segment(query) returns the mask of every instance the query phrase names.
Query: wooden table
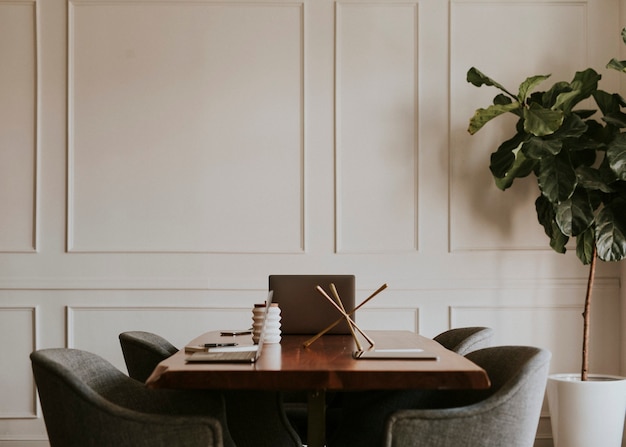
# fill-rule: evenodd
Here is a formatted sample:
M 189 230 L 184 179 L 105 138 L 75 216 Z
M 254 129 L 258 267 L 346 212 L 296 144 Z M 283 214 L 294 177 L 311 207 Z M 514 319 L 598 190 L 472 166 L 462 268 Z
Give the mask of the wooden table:
M 329 390 L 344 391 L 352 390 L 395 389 L 484 389 L 490 386 L 489 378 L 484 370 L 465 358 L 444 348 L 433 340 L 408 331 L 367 331 L 378 348 L 420 348 L 436 353 L 440 360 L 353 360 L 352 355 L 356 345 L 350 335 L 324 335 L 307 348 L 301 346 L 310 336 L 283 335 L 281 344 L 266 344 L 259 360 L 254 364 L 218 364 L 186 363 L 184 350 L 161 362 L 147 381 L 147 386 L 155 388 L 246 390 L 308 391 L 309 434 L 308 447 L 322 447 L 325 441 L 324 413 L 325 409 L 325 392 Z M 221 337 L 219 332 L 209 332 L 191 341 L 188 345 L 199 345 L 210 342 L 237 341 L 239 345 L 252 344 L 251 336 Z

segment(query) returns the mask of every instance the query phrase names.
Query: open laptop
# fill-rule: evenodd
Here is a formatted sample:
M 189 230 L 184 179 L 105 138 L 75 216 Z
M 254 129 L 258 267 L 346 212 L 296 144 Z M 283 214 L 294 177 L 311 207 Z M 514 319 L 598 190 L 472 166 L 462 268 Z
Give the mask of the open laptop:
M 286 334 L 317 334 L 341 317 L 341 313 L 329 302 L 320 293 L 316 288 L 319 284 L 332 298 L 330 283 L 334 284 L 347 313 L 355 307 L 355 275 L 269 275 L 269 287 L 274 293 L 274 302 L 279 304 L 281 311 L 281 333 Z M 345 320 L 333 328 L 327 334 L 350 334 L 350 328 Z M 351 318 L 356 321 L 355 315 L 351 314 Z
M 194 352 L 186 358 L 186 362 L 219 363 L 253 363 L 257 361 L 261 354 L 265 340 L 267 323 L 267 317 L 273 298 L 273 291 L 269 290 L 266 304 L 265 315 L 259 336 L 259 340 L 257 345 L 215 348 L 210 348 L 208 352 Z

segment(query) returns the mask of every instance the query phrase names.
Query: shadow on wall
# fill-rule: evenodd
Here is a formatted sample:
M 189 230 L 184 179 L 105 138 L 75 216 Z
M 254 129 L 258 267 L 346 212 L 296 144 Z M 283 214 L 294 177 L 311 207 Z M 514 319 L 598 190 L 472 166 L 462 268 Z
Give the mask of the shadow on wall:
M 525 245 L 530 245 L 527 235 L 532 235 L 531 244 L 543 249 L 546 243 L 539 238 L 544 237 L 542 228 L 538 224 L 534 203 L 540 192 L 532 178 L 516 179 L 513 189 L 502 191 L 495 185 L 489 166 L 491 153 L 496 151 L 505 127 L 505 119 L 488 129 L 483 129 L 484 134 L 471 136 L 467 131 L 467 124 L 471 115 L 465 120 L 451 130 L 450 159 L 450 209 L 452 245 L 462 249 L 487 248 L 496 242 L 499 246 L 510 246 L 515 244 L 515 238 L 524 237 Z

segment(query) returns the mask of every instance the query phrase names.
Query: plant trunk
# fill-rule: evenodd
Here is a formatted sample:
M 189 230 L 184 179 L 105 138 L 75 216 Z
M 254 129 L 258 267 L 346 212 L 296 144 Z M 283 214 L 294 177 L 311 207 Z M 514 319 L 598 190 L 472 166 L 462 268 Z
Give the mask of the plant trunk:
M 592 293 L 595 274 L 597 255 L 597 249 L 594 243 L 593 248 L 589 272 L 586 294 L 583 315 L 583 338 L 582 357 L 581 380 L 586 381 L 588 377 L 588 358 L 589 344 L 590 322 L 590 310 Z

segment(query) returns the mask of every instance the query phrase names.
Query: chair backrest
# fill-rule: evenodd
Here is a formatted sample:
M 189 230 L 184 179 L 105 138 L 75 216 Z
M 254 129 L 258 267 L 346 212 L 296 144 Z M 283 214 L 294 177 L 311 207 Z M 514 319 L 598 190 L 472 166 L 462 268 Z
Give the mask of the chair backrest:
M 464 327 L 460 328 L 456 328 L 445 331 L 433 338 L 446 348 L 464 356 L 470 352 L 487 347 L 491 346 L 494 332 L 490 327 Z
M 431 409 L 397 411 L 388 419 L 385 446 L 407 446 L 450 447 L 462 445 L 466 447 L 533 447 L 545 390 L 551 356 L 550 352 L 536 347 L 520 346 L 497 346 L 471 352 L 466 357 L 486 370 L 493 386 L 487 390 L 446 391 L 439 393 Z
M 525 401 L 525 396 L 516 396 L 517 391 L 525 390 L 522 394 L 529 398 L 534 395 L 540 406 L 543 400 L 551 355 L 549 351 L 540 348 L 527 346 L 497 346 L 474 351 L 466 355 L 467 358 L 486 370 L 490 379 L 491 387 L 486 390 L 477 390 L 455 393 L 459 399 L 459 403 L 468 403 L 483 402 L 487 399 L 497 400 L 501 402 L 513 402 L 509 398 L 520 397 Z
M 119 334 L 119 339 L 126 366 L 130 377 L 141 382 L 145 382 L 152 372 L 158 363 L 179 351 L 168 340 L 158 335 L 150 332 L 140 331 L 129 331 Z
M 226 426 L 222 396 L 208 395 L 201 405 L 189 405 L 190 399 L 183 394 L 175 394 L 168 390 L 150 390 L 138 382 L 128 377 L 103 358 L 89 352 L 73 349 L 58 348 L 35 351 L 30 357 L 51 447 L 119 447 L 128 446 L 139 447 L 176 445 L 181 446 L 212 446 L 233 445 L 226 430 L 221 429 Z M 228 440 L 224 444 L 223 435 Z
M 286 419 L 279 393 L 268 391 L 249 391 L 247 392 L 225 392 L 226 412 L 230 434 L 237 445 L 242 447 L 253 446 L 290 447 L 302 445 L 301 440 Z M 119 338 L 129 376 L 144 383 L 158 363 L 176 353 L 178 349 L 162 337 L 154 333 L 139 331 L 128 331 L 120 334 Z M 258 416 L 263 413 L 263 417 Z

